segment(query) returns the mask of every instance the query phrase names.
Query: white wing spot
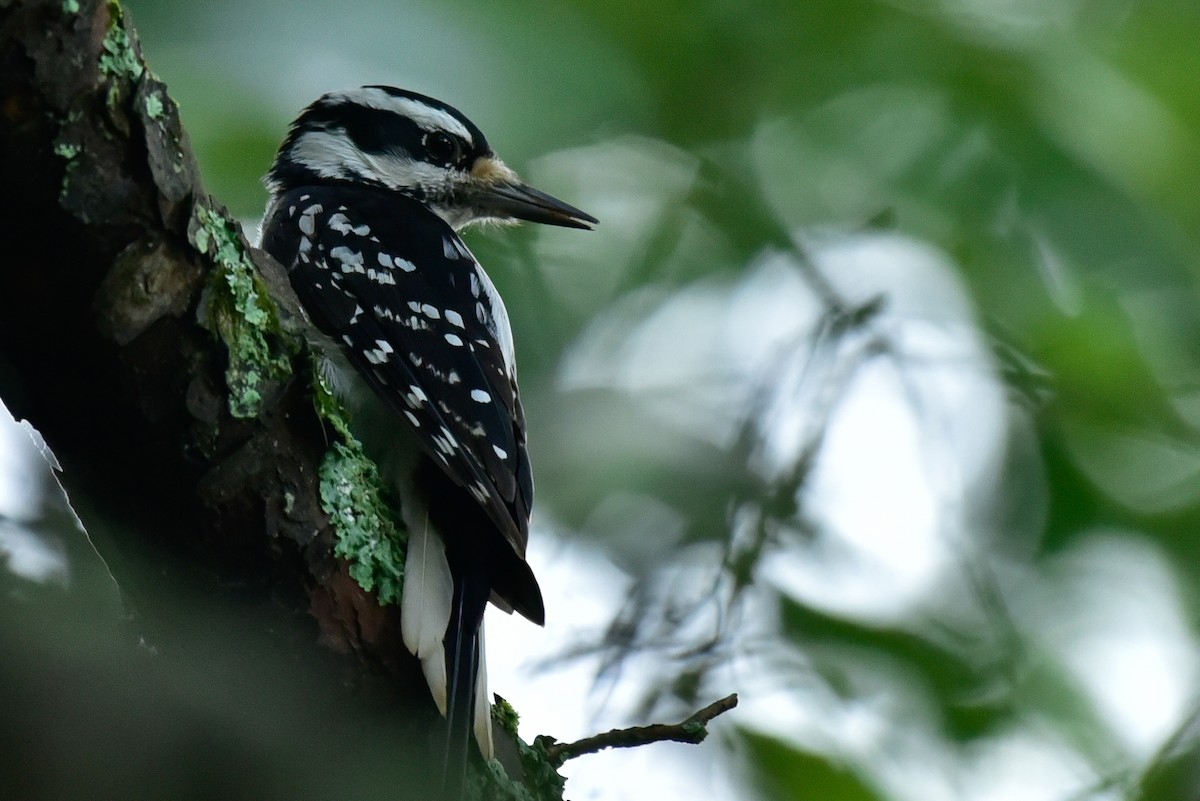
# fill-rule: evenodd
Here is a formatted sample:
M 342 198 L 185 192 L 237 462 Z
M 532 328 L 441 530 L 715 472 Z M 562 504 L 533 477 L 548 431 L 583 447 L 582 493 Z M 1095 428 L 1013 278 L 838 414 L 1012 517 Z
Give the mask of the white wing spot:
M 420 427 L 420 422 L 416 415 L 410 411 L 404 409 L 404 413 L 414 427 Z
M 347 273 L 366 273 L 363 266 L 364 260 L 362 253 L 352 250 L 345 246 L 337 246 L 330 250 L 330 256 L 341 263 L 342 272 Z
M 461 256 L 461 255 L 454 241 L 448 237 L 443 237 L 443 243 L 444 257 L 450 260 L 458 260 Z
M 445 309 L 445 317 L 447 321 L 460 328 L 465 328 L 463 317 L 458 312 L 451 309 Z
M 395 256 L 393 260 L 395 266 L 405 272 L 413 272 L 416 268 L 412 262 Z
M 322 206 L 319 204 L 314 204 L 305 210 L 300 218 L 298 225 L 301 231 L 307 236 L 312 236 L 315 232 L 315 215 L 322 211 Z
M 429 304 L 423 304 L 421 307 L 421 312 L 431 319 L 440 319 L 440 314 L 437 308 Z
M 464 344 L 462 339 L 456 335 L 452 333 L 446 333 L 444 336 L 445 340 L 452 346 L 460 347 Z
M 473 389 L 471 392 L 471 399 L 482 404 L 490 403 L 492 399 L 489 393 L 480 389 Z
M 369 267 L 366 271 L 367 278 L 379 284 L 388 285 L 395 285 L 396 282 L 390 271 L 384 271 L 376 270 Z
M 446 376 L 446 382 L 452 385 L 456 384 L 461 383 L 461 378 L 457 372 L 452 369 Z
M 408 301 L 407 304 L 410 309 L 415 312 L 420 312 L 421 308 L 421 303 L 417 301 Z
M 429 400 L 426 394 L 420 386 L 416 385 L 410 385 L 410 389 L 413 394 L 423 402 Z
M 377 339 L 375 342 L 377 348 L 370 350 L 364 350 L 363 352 L 368 361 L 376 365 L 385 363 L 388 359 L 388 355 L 394 352 L 394 350 L 390 343 L 385 340 Z
M 376 256 L 380 265 L 386 268 L 390 268 L 393 266 L 392 261 L 392 257 L 387 252 L 381 252 Z
M 508 460 L 508 455 L 507 451 L 496 445 L 492 445 L 493 449 L 497 455 L 501 460 Z
M 339 212 L 334 214 L 328 219 L 327 224 L 331 229 L 343 235 L 351 232 L 352 228 L 346 215 Z

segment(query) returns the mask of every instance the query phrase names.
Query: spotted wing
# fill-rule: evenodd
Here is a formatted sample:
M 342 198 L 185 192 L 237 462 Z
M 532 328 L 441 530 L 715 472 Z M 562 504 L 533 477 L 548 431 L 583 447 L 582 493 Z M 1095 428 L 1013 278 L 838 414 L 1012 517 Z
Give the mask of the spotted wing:
M 296 293 L 319 329 L 343 344 L 346 356 L 371 386 L 407 424 L 426 452 L 483 506 L 519 556 L 524 556 L 532 487 L 521 404 L 518 395 L 507 314 L 489 279 L 454 231 L 420 203 L 385 193 L 316 188 L 293 191 L 282 197 L 264 228 L 264 247 L 288 267 Z

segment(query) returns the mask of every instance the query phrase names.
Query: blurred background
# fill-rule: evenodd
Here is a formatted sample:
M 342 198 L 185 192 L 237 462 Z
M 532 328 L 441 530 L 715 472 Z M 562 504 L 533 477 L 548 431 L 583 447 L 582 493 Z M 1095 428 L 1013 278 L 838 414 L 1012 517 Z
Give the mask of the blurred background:
M 568 762 L 567 797 L 577 800 L 802 798 L 808 801 L 1043 801 L 1200 798 L 1197 746 L 1200 481 L 1200 133 L 1200 5 L 1169 0 L 792 0 L 672 2 L 281 2 L 128 0 L 148 61 L 179 103 L 208 188 L 253 230 L 266 198 L 259 181 L 296 111 L 323 92 L 374 82 L 403 86 L 453 103 L 479 125 L 502 157 L 533 184 L 601 218 L 595 233 L 530 228 L 471 232 L 467 239 L 507 300 L 517 343 L 538 491 L 530 558 L 548 600 L 545 630 L 496 614 L 489 621 L 491 686 L 522 713 L 521 733 L 569 740 L 616 726 L 675 720 L 735 690 L 742 702 L 700 747 L 664 744 Z M 110 597 L 112 591 L 29 434 L 14 424 L 0 433 L 0 550 L 7 615 L 60 596 Z M 207 688 L 186 703 L 228 726 L 245 716 L 240 703 Z M 289 723 L 258 716 L 238 746 L 251 757 Z M 366 733 L 355 771 L 370 771 L 386 751 Z M 196 683 L 183 674 L 163 694 Z

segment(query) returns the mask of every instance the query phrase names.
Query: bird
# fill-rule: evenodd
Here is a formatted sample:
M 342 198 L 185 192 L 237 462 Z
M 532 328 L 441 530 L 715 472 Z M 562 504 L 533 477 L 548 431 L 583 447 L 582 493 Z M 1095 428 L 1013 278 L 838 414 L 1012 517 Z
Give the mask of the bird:
M 471 224 L 527 221 L 588 231 L 598 219 L 523 182 L 496 154 L 479 128 L 454 107 L 428 96 L 391 86 L 371 85 L 322 95 L 295 117 L 264 179 L 270 197 L 260 228 L 259 246 L 283 265 L 307 319 L 307 340 L 332 388 L 346 399 L 365 394 L 387 419 L 387 437 L 380 450 L 396 455 L 395 483 L 409 539 L 400 614 L 403 641 L 418 659 L 439 710 L 447 719 L 443 782 L 461 787 L 472 731 L 485 759 L 493 756 L 483 643 L 483 615 L 488 602 L 543 626 L 546 612 L 539 584 L 525 557 L 533 492 L 524 413 L 518 389 L 513 337 L 506 308 L 494 284 L 458 233 Z

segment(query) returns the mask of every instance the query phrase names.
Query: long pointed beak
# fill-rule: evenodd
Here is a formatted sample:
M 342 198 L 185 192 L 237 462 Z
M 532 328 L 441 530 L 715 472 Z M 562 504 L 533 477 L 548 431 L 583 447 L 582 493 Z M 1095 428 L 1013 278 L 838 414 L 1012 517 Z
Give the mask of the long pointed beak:
M 483 191 L 480 201 L 485 208 L 499 217 L 514 218 L 551 225 L 588 230 L 599 222 L 596 218 L 562 201 L 518 181 L 503 181 L 492 185 Z

